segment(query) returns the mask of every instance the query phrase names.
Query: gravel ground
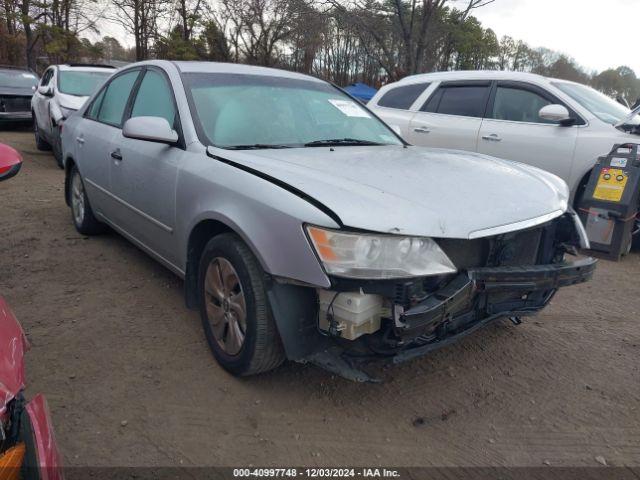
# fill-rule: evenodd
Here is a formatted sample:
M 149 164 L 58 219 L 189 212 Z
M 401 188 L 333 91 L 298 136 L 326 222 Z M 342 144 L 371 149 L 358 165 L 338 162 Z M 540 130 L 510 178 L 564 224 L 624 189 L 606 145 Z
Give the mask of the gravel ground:
M 0 131 L 0 140 L 22 151 L 25 165 L 17 177 L 0 185 L 2 255 L 0 259 L 0 293 L 6 297 L 33 343 L 27 359 L 28 395 L 46 393 L 66 466 L 296 465 L 557 466 L 640 465 L 640 299 L 637 280 L 640 270 L 640 256 L 636 252 L 619 263 L 601 261 L 593 282 L 561 290 L 547 310 L 519 326 L 502 321 L 430 356 L 382 371 L 385 383 L 377 385 L 351 383 L 312 366 L 289 364 L 259 377 L 235 379 L 218 367 L 207 348 L 197 314 L 183 307 L 182 281 L 115 233 L 86 239 L 75 232 L 63 196 L 63 175 L 48 152 L 38 152 L 29 131 Z

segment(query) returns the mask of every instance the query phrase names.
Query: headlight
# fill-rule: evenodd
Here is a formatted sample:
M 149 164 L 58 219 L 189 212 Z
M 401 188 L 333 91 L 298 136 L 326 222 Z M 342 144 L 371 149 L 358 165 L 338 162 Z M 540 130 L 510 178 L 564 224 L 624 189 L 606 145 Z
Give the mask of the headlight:
M 435 241 L 429 238 L 392 235 L 361 234 L 324 229 L 307 225 L 308 234 L 315 249 L 328 274 L 344 277 L 366 279 L 385 279 L 455 273 L 457 269 Z

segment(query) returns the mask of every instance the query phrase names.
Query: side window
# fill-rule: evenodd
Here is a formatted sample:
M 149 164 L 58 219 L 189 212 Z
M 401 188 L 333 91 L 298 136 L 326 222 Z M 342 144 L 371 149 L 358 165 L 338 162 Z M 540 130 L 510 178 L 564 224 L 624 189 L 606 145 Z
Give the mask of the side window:
M 102 89 L 100 93 L 96 97 L 93 101 L 91 105 L 87 110 L 86 117 L 97 121 L 97 116 L 103 99 L 106 91 L 106 89 Z
M 489 90 L 489 86 L 461 86 L 459 87 L 448 87 L 444 89 L 438 108 L 437 113 L 471 117 L 482 117 L 485 109 L 487 95 Z
M 53 69 L 51 68 L 46 71 L 41 80 L 40 86 L 47 86 L 49 83 L 53 75 Z
M 132 108 L 131 117 L 146 116 L 155 116 L 165 118 L 173 128 L 175 121 L 176 111 L 173 99 L 171 88 L 164 76 L 160 73 L 154 70 L 147 70 L 140 85 Z
M 378 100 L 377 105 L 383 107 L 407 110 L 424 91 L 429 85 L 429 83 L 421 83 L 391 88 Z
M 140 72 L 139 70 L 134 70 L 118 76 L 111 81 L 106 88 L 97 117 L 98 121 L 110 124 L 116 126 L 121 126 L 126 105 L 135 82 Z
M 462 116 L 483 118 L 488 95 L 490 90 L 489 85 L 458 85 L 446 86 L 446 85 L 439 88 L 425 104 L 421 110 L 423 111 L 444 114 Z
M 547 99 L 529 90 L 517 88 L 499 86 L 496 91 L 492 114 L 490 117 L 494 119 L 520 122 L 541 123 L 556 123 L 551 121 L 541 119 L 538 114 L 540 109 L 545 106 L 551 104 Z

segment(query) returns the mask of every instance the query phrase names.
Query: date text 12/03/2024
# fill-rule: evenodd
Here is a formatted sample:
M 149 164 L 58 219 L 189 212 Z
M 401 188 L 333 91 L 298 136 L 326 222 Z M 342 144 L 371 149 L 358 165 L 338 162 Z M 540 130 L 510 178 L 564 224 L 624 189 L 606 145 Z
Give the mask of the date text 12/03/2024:
M 400 474 L 398 470 L 385 468 L 366 468 L 250 468 L 234 469 L 233 474 L 234 478 L 279 478 L 277 477 L 306 479 L 321 478 L 399 478 Z

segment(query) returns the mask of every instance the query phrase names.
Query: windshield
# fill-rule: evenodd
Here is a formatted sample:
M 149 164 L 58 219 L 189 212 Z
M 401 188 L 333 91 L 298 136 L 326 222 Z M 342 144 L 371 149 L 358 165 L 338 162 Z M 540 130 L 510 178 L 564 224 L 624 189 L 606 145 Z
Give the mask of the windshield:
M 553 85 L 561 90 L 572 98 L 598 118 L 607 123 L 614 125 L 625 119 L 630 114 L 630 110 L 614 100 L 592 88 L 579 84 L 560 82 L 553 82 Z
M 400 141 L 389 128 L 356 102 L 336 88 L 325 82 L 259 75 L 190 73 L 185 75 L 189 92 L 195 109 L 194 115 L 200 131 L 211 145 L 223 148 L 278 148 L 329 145 L 385 144 L 402 145 Z
M 26 88 L 35 87 L 38 82 L 38 78 L 32 72 L 16 70 L 15 71 L 9 70 L 0 70 L 0 87 L 17 88 Z
M 91 71 L 60 71 L 58 81 L 58 89 L 61 93 L 78 96 L 90 96 L 107 78 L 111 76 L 113 72 Z

